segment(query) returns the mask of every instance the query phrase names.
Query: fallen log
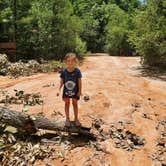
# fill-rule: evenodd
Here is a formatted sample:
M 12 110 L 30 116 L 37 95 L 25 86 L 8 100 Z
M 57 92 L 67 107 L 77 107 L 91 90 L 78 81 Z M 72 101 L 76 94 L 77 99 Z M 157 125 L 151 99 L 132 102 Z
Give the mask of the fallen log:
M 72 122 L 71 127 L 65 127 L 64 122 L 65 121 L 59 121 L 49 120 L 48 118 L 40 116 L 33 116 L 26 114 L 25 113 L 12 110 L 6 107 L 0 106 L 0 123 L 1 123 L 12 126 L 18 129 L 19 131 L 23 131 L 29 134 L 33 134 L 37 132 L 39 130 L 37 129 L 42 129 L 49 130 L 67 132 L 72 133 L 76 133 L 95 138 L 95 136 L 90 130 L 92 129 L 90 128 L 82 126 L 80 127 L 75 127 L 73 123 Z

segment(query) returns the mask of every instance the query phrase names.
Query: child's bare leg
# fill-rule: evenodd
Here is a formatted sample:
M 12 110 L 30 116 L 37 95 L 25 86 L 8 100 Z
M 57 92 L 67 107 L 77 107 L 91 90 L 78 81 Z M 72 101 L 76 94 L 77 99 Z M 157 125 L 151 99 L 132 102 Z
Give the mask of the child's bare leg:
M 78 108 L 77 99 L 72 99 L 72 101 L 74 112 L 75 120 L 78 120 Z
M 68 99 L 64 99 L 65 103 L 65 110 L 66 118 L 65 125 L 66 127 L 70 127 L 70 123 L 69 112 L 70 100 Z
M 72 99 L 73 108 L 74 110 L 75 122 L 76 126 L 80 126 L 81 125 L 78 119 L 78 108 L 77 99 Z
M 69 119 L 69 111 L 70 101 L 65 101 L 65 109 L 66 119 Z

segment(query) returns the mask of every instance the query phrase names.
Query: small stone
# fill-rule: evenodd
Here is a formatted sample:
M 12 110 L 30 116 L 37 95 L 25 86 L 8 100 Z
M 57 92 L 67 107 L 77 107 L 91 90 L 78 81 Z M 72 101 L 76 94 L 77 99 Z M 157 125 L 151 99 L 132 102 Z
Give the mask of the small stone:
M 89 95 L 84 95 L 83 99 L 86 103 L 89 99 L 90 101 L 90 99 Z

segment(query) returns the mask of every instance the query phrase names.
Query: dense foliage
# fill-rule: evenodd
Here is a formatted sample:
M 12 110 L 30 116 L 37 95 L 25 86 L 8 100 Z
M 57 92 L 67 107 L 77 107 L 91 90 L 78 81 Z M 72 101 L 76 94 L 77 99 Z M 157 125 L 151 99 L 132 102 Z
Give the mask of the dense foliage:
M 145 63 L 152 65 L 166 64 L 166 0 L 149 0 L 142 2 L 139 0 L 55 0 L 57 1 L 35 0 L 30 1 L 22 0 L 0 0 L 0 42 L 16 41 L 17 45 L 17 55 L 18 59 L 37 59 L 41 58 L 50 59 L 63 59 L 63 56 L 68 52 L 75 52 L 81 56 L 87 51 L 94 52 L 107 52 L 111 55 L 139 55 L 143 57 Z
M 159 65 L 166 66 L 166 0 L 150 0 L 146 1 L 148 2 L 146 10 L 137 11 L 134 15 L 133 20 L 134 27 L 129 36 L 130 38 L 129 37 L 130 42 L 134 45 L 139 55 L 142 55 L 145 63 L 146 64 L 158 66 Z

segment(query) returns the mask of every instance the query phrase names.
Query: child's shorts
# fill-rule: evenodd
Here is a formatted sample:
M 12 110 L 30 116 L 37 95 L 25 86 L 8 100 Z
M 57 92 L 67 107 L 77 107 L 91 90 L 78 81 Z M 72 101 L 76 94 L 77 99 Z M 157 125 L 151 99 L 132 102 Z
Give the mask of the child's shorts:
M 63 100 L 65 102 L 69 102 L 71 100 L 69 99 L 74 99 L 79 100 L 80 98 L 80 97 L 68 98 L 64 97 Z

